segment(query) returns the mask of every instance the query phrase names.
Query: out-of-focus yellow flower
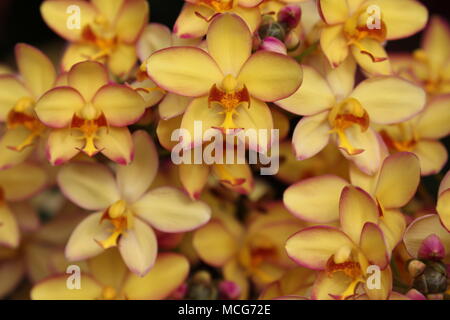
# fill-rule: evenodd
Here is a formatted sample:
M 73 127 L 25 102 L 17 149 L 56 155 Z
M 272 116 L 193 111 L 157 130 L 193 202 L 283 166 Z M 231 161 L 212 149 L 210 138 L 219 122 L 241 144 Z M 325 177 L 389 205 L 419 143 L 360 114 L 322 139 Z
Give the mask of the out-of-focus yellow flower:
M 410 120 L 393 125 L 378 127 L 381 135 L 389 149 L 394 152 L 403 151 L 412 152 L 417 155 L 420 161 L 422 175 L 427 175 L 439 173 L 447 161 L 448 157 L 447 151 L 444 145 L 438 140 L 447 136 L 450 134 L 450 95 L 440 95 L 429 100 L 425 109 Z
M 137 59 L 135 44 L 148 19 L 149 10 L 147 1 L 143 0 L 94 0 L 90 1 L 70 0 L 45 0 L 40 7 L 43 18 L 48 25 L 52 29 L 62 37 L 70 42 L 62 60 L 63 70 L 68 71 L 76 63 L 87 60 L 94 60 L 105 62 L 112 73 L 117 76 L 126 76 L 135 64 Z M 79 11 L 72 11 L 73 17 L 67 13 L 70 8 L 78 8 Z M 74 24 L 69 26 L 70 21 Z
M 177 19 L 174 28 L 174 33 L 181 38 L 198 38 L 203 36 L 207 33 L 209 22 L 218 14 L 226 12 L 234 13 L 242 18 L 246 23 L 251 32 L 255 32 L 261 21 L 261 14 L 258 5 L 264 0 L 186 0 L 186 3 Z
M 350 52 L 361 67 L 370 74 L 387 75 L 392 73 L 391 65 L 383 45 L 386 40 L 391 40 L 408 37 L 425 27 L 428 17 L 427 9 L 416 0 L 358 0 L 349 2 L 345 0 L 318 0 L 318 8 L 322 18 L 326 25 L 322 31 L 320 40 L 321 48 L 332 66 L 336 67 L 343 63 Z
M 152 228 L 169 233 L 178 233 L 192 230 L 206 223 L 210 216 L 210 208 L 202 202 L 193 202 L 182 192 L 174 188 L 168 187 L 160 187 L 147 192 L 158 170 L 158 157 L 156 149 L 149 136 L 143 131 L 138 131 L 133 134 L 133 140 L 136 147 L 136 154 L 132 163 L 127 166 L 118 166 L 115 178 L 107 168 L 99 164 L 87 163 L 75 163 L 69 164 L 62 168 L 58 176 L 58 182 L 64 194 L 75 203 L 86 210 L 99 211 L 90 215 L 79 224 L 72 234 L 66 247 L 66 257 L 71 261 L 77 261 L 92 257 L 109 248 L 117 246 L 126 264 L 131 271 L 141 276 L 145 275 L 153 266 L 158 252 L 156 236 Z
M 293 134 L 293 143 L 297 158 L 301 160 L 310 158 L 315 155 L 327 145 L 331 139 L 335 141 L 345 157 L 352 161 L 363 171 L 368 174 L 373 174 L 378 170 L 382 159 L 380 158 L 381 140 L 370 123 L 385 124 L 399 123 L 407 120 L 417 114 L 425 107 L 426 95 L 423 89 L 405 80 L 391 76 L 375 77 L 364 80 L 354 89 L 355 73 L 355 64 L 352 59 L 348 59 L 337 68 L 333 69 L 327 66 L 322 74 L 312 67 L 304 66 L 304 77 L 302 85 L 299 90 L 288 98 L 275 102 L 280 106 L 290 112 L 305 116 L 298 124 Z
M 97 62 L 85 61 L 74 65 L 68 74 L 68 86 L 57 87 L 45 93 L 37 102 L 35 110 L 37 115 L 42 122 L 52 129 L 49 135 L 47 143 L 47 155 L 50 162 L 55 165 L 61 164 L 71 159 L 81 151 L 91 157 L 100 152 L 115 162 L 122 164 L 127 164 L 132 160 L 133 148 L 131 136 L 126 126 L 134 123 L 141 117 L 145 110 L 145 104 L 141 96 L 129 87 L 122 85 L 110 84 L 107 71 L 103 65 Z
M 252 39 L 250 31 L 243 21 L 235 15 L 229 14 L 222 14 L 214 19 L 208 30 L 207 39 L 208 53 L 198 48 L 188 47 L 179 47 L 164 49 L 153 54 L 148 60 L 147 68 L 149 76 L 162 88 L 168 91 L 182 95 L 196 98 L 191 103 L 184 114 L 181 127 L 191 133 L 194 138 L 194 122 L 198 120 L 203 122 L 202 126 L 204 131 L 211 128 L 220 128 L 225 132 L 234 131 L 238 129 L 262 129 L 269 130 L 273 128 L 272 118 L 269 108 L 264 102 L 275 101 L 290 96 L 301 85 L 302 73 L 300 65 L 292 59 L 284 55 L 265 51 L 260 51 L 252 55 Z M 203 141 L 182 141 L 186 146 L 199 144 Z
M 19 71 L 19 78 L 12 74 L 0 75 L 0 121 L 6 122 L 6 130 L 1 139 L 0 144 L 0 168 L 5 169 L 22 162 L 31 154 L 40 137 L 45 133 L 45 127 L 37 118 L 35 112 L 35 106 L 37 101 L 46 91 L 51 89 L 55 85 L 56 77 L 56 72 L 50 60 L 39 50 L 31 46 L 24 44 L 18 44 L 15 51 L 16 55 L 16 59 Z
M 372 299 L 387 299 L 392 289 L 392 274 L 389 266 L 391 250 L 384 233 L 379 223 L 379 214 L 377 203 L 363 190 L 348 185 L 343 190 L 338 207 L 341 229 L 325 226 L 316 226 L 304 229 L 290 237 L 286 243 L 286 249 L 289 256 L 302 266 L 315 270 L 323 271 L 318 275 L 311 295 L 313 299 L 346 299 L 356 294 L 358 286 L 362 283 L 365 293 Z M 380 288 L 371 288 L 366 285 L 366 280 L 371 273 L 366 270 L 371 265 L 377 265 L 381 271 Z
M 9 203 L 19 202 L 31 197 L 40 191 L 46 186 L 47 180 L 47 176 L 43 169 L 35 165 L 23 163 L 6 170 L 0 171 L 0 245 L 12 248 L 17 248 L 20 241 L 20 233 L 17 219 Z M 24 211 L 22 206 L 19 211 Z
M 439 94 L 450 93 L 450 50 L 447 44 L 450 40 L 450 32 L 448 24 L 445 20 L 438 16 L 432 16 L 430 23 L 426 30 L 422 40 L 421 49 L 416 50 L 412 55 L 406 54 L 395 54 L 390 57 L 392 62 L 393 68 L 396 73 L 422 85 L 430 95 Z
M 290 216 L 281 203 L 272 203 L 265 206 L 268 211 L 264 214 L 257 212 L 252 216 L 246 229 L 236 220 L 227 214 L 218 216 L 206 225 L 195 232 L 193 239 L 193 245 L 202 260 L 213 266 L 222 268 L 225 279 L 236 283 L 240 288 L 240 299 L 248 299 L 249 289 L 248 279 L 252 280 L 257 286 L 263 286 L 279 279 L 285 271 L 294 266 L 284 251 L 284 244 L 286 240 L 293 232 L 297 231 L 306 225 Z
M 189 264 L 187 260 L 184 256 L 173 253 L 163 253 L 158 255 L 153 269 L 143 277 L 139 277 L 129 272 L 121 260 L 120 255 L 117 250 L 108 250 L 102 254 L 87 261 L 88 269 L 84 272 L 80 273 L 80 289 L 75 290 L 67 287 L 68 275 L 66 274 L 50 277 L 41 281 L 34 286 L 31 291 L 31 299 L 36 300 L 121 300 L 127 299 L 134 300 L 152 300 L 163 299 L 170 295 L 177 287 L 183 283 L 189 272 Z
M 450 172 L 449 170 L 441 182 L 438 193 L 437 211 L 444 226 L 450 233 Z

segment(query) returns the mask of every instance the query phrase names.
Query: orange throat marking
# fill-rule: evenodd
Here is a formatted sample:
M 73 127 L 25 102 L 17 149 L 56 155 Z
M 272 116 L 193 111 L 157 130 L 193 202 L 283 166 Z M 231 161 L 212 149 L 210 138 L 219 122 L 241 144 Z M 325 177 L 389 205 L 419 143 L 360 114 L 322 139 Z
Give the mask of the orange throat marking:
M 103 127 L 108 128 L 107 121 L 103 113 L 96 119 L 92 120 L 88 120 L 81 118 L 76 115 L 73 116 L 70 128 L 75 129 L 81 131 L 82 135 L 78 138 L 85 141 L 84 147 L 79 150 L 91 157 L 101 151 L 97 147 L 95 144 L 95 141 L 98 137 L 97 133 L 99 129 Z

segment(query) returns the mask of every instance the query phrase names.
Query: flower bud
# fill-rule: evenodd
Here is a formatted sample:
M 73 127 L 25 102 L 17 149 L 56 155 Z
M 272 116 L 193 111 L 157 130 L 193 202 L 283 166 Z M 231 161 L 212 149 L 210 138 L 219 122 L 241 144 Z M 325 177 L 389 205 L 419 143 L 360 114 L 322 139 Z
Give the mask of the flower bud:
M 418 257 L 422 259 L 436 260 L 437 261 L 442 260 L 445 256 L 445 248 L 441 241 L 439 237 L 434 234 L 430 234 L 425 240 L 424 239 L 419 249 L 418 253 Z
M 407 267 L 408 269 L 409 274 L 413 277 L 417 277 L 422 274 L 426 267 L 426 264 L 419 260 L 414 259 L 409 262 Z
M 287 6 L 286 6 L 278 12 L 278 16 L 277 17 L 279 22 L 287 26 L 287 28 L 292 29 L 296 27 L 299 23 L 301 18 L 301 9 L 299 6 L 295 5 L 289 5 Z
M 260 49 L 274 52 L 286 55 L 287 51 L 286 47 L 283 42 L 282 42 L 278 39 L 274 37 L 266 37 L 261 44 Z
M 443 263 L 434 261 L 426 261 L 426 267 L 422 274 L 415 278 L 413 284 L 413 288 L 418 290 L 422 293 L 426 295 L 444 293 L 447 289 L 447 273 L 445 265 Z
M 290 32 L 289 32 L 285 39 L 284 43 L 289 51 L 293 51 L 297 49 L 300 45 L 300 41 L 298 33 L 294 30 Z
M 236 299 L 240 296 L 241 292 L 240 286 L 235 283 L 235 282 L 224 280 L 219 283 L 219 290 L 220 298 L 223 299 L 232 300 Z
M 280 23 L 273 21 L 269 20 L 261 25 L 258 31 L 258 33 L 261 39 L 264 39 L 268 37 L 272 37 L 276 38 L 281 41 L 284 41 L 286 34 L 286 32 L 284 28 Z

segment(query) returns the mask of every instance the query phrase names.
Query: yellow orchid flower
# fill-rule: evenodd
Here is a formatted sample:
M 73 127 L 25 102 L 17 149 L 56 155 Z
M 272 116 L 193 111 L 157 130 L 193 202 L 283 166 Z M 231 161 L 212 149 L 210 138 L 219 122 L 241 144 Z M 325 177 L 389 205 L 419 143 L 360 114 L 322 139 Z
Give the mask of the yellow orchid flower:
M 379 172 L 373 176 L 366 175 L 353 166 L 350 170 L 350 176 L 352 184 L 362 189 L 370 200 L 376 204 L 378 217 L 377 224 L 383 232 L 387 242 L 389 250 L 393 250 L 400 241 L 406 226 L 405 218 L 399 209 L 408 203 L 414 195 L 420 180 L 420 165 L 416 156 L 412 153 L 400 152 L 385 158 Z M 303 180 L 289 187 L 285 192 L 283 198 L 284 204 L 291 213 L 303 220 L 315 223 L 328 223 L 339 220 L 340 216 L 339 209 L 339 204 L 342 200 L 342 190 L 350 184 L 342 178 L 332 175 L 324 175 Z
M 355 65 L 354 60 L 348 59 L 337 68 L 332 69 L 327 65 L 321 73 L 312 67 L 304 66 L 304 80 L 300 89 L 290 97 L 276 102 L 276 104 L 290 112 L 304 116 L 297 125 L 293 134 L 293 144 L 297 159 L 302 160 L 313 157 L 327 145 L 331 139 L 335 141 L 345 157 L 357 165 L 359 169 L 368 174 L 374 174 L 378 170 L 381 163 L 380 151 L 383 146 L 379 137 L 371 124 L 386 124 L 399 123 L 409 119 L 418 113 L 425 107 L 426 95 L 423 89 L 405 80 L 392 76 L 374 77 L 363 81 L 354 89 Z
M 29 198 L 41 191 L 47 185 L 47 175 L 41 168 L 35 165 L 22 163 L 6 170 L 0 171 L 0 246 L 4 246 L 12 248 L 18 248 L 20 240 L 20 234 L 18 220 L 22 216 L 27 214 L 23 207 L 16 207 L 21 213 L 16 216 L 13 211 L 15 207 L 13 203 L 19 202 Z
M 318 0 L 318 9 L 321 16 L 326 25 L 322 30 L 320 40 L 321 47 L 331 66 L 336 67 L 343 63 L 351 53 L 359 65 L 369 74 L 388 75 L 392 73 L 392 69 L 383 45 L 384 41 L 404 38 L 416 33 L 425 27 L 428 17 L 427 8 L 415 0 L 358 0 L 354 1 L 340 0 Z M 401 16 L 397 12 L 402 12 Z
M 112 73 L 117 76 L 123 77 L 127 75 L 135 64 L 137 60 L 135 45 L 141 32 L 147 23 L 149 12 L 148 2 L 144 0 L 94 0 L 90 1 L 70 0 L 45 0 L 41 6 L 41 13 L 46 24 L 63 38 L 70 42 L 62 60 L 62 66 L 65 71 L 70 70 L 72 66 L 81 61 L 90 60 L 105 62 Z M 67 13 L 70 8 L 74 8 L 71 16 Z
M 439 188 L 438 195 L 438 200 L 436 209 L 444 226 L 448 230 L 450 230 L 450 172 L 449 170 L 442 180 Z
M 450 134 L 450 114 L 449 110 L 450 104 L 450 95 L 443 95 L 430 98 L 425 109 L 410 120 L 393 125 L 385 126 L 380 126 L 378 129 L 384 141 L 391 151 L 395 152 L 402 151 L 412 152 L 419 158 L 420 162 L 422 175 L 429 175 L 439 173 L 447 162 L 448 156 L 447 151 L 444 145 L 437 140 L 444 138 Z
M 175 94 L 166 92 L 155 84 L 148 76 L 146 71 L 147 59 L 152 54 L 159 50 L 176 46 L 195 46 L 200 43 L 200 39 L 182 39 L 172 33 L 170 29 L 163 25 L 156 23 L 150 23 L 143 31 L 137 43 L 137 51 L 141 65 L 137 75 L 137 80 L 130 85 L 139 92 L 146 102 L 148 107 L 158 104 L 159 115 L 161 119 L 167 120 L 177 116 L 184 112 L 192 99 Z
M 51 89 L 55 85 L 56 79 L 56 72 L 53 65 L 47 57 L 39 50 L 31 46 L 22 43 L 16 45 L 15 53 L 19 72 L 19 78 L 12 74 L 0 75 L 0 121 L 6 123 L 6 130 L 0 141 L 0 168 L 5 169 L 22 162 L 32 153 L 38 140 L 46 131 L 46 127 L 37 118 L 35 112 L 35 106 L 37 101 L 46 91 Z
M 131 271 L 141 276 L 145 275 L 153 266 L 158 250 L 157 240 L 152 227 L 160 231 L 171 233 L 178 233 L 192 230 L 206 223 L 210 216 L 210 208 L 202 202 L 193 202 L 183 193 L 174 188 L 166 187 L 157 188 L 147 192 L 158 170 L 158 158 L 156 148 L 148 135 L 143 131 L 138 131 L 133 134 L 133 141 L 136 147 L 136 154 L 132 163 L 127 166 L 118 166 L 115 178 L 107 168 L 99 164 L 91 163 L 71 163 L 62 168 L 58 175 L 58 183 L 63 192 L 70 200 L 86 210 L 98 211 L 90 215 L 79 224 L 73 232 L 66 246 L 66 257 L 71 261 L 78 261 L 97 255 L 106 249 L 118 246 L 123 259 Z
M 261 14 L 258 5 L 264 1 L 262 0 L 187 0 L 174 26 L 174 33 L 181 38 L 198 38 L 204 36 L 207 32 L 209 23 L 217 15 L 226 12 L 233 13 L 241 17 L 252 32 L 256 31 L 261 21 Z
M 406 54 L 393 54 L 390 58 L 392 62 L 393 68 L 396 73 L 418 83 L 424 87 L 428 94 L 433 95 L 450 93 L 450 50 L 446 44 L 450 41 L 450 32 L 448 24 L 445 20 L 438 16 L 433 16 L 423 36 L 421 48 L 415 51 L 412 55 Z
M 252 55 L 252 39 L 250 31 L 243 21 L 238 16 L 230 14 L 221 14 L 210 24 L 207 35 L 207 40 L 208 53 L 198 48 L 190 47 L 177 47 L 165 49 L 155 52 L 148 60 L 147 68 L 150 78 L 162 88 L 168 91 L 182 95 L 195 98 L 188 107 L 183 117 L 181 128 L 193 133 L 194 121 L 199 120 L 203 121 L 203 129 L 220 128 L 225 132 L 234 131 L 238 129 L 262 129 L 269 130 L 273 128 L 272 118 L 269 108 L 264 102 L 279 100 L 292 94 L 301 84 L 302 73 L 300 65 L 287 56 L 267 51 L 260 51 Z M 186 146 L 196 146 L 203 141 L 184 141 Z
M 36 114 L 42 122 L 52 129 L 49 135 L 47 143 L 47 158 L 54 165 L 59 165 L 71 159 L 81 151 L 91 157 L 100 152 L 115 162 L 122 164 L 127 164 L 132 160 L 133 148 L 131 136 L 126 126 L 135 123 L 143 114 L 145 110 L 145 104 L 140 95 L 127 86 L 109 83 L 108 74 L 104 66 L 98 62 L 86 61 L 74 65 L 68 74 L 68 86 L 57 87 L 45 93 L 38 101 L 35 108 Z
M 240 299 L 248 298 L 249 290 L 248 278 L 252 280 L 257 286 L 263 286 L 280 278 L 286 270 L 293 267 L 292 261 L 287 257 L 283 247 L 286 240 L 292 233 L 304 227 L 304 224 L 290 216 L 281 203 L 266 204 L 267 213 L 263 215 L 259 212 L 254 212 L 246 229 L 235 219 L 227 215 L 221 215 L 212 220 L 206 225 L 195 232 L 193 238 L 193 245 L 202 260 L 213 266 L 222 268 L 225 279 L 236 283 L 240 288 Z
M 341 229 L 327 226 L 315 226 L 299 231 L 287 240 L 286 249 L 289 256 L 301 266 L 321 271 L 315 282 L 311 297 L 315 299 L 346 299 L 355 295 L 359 285 L 363 285 L 365 293 L 372 299 L 387 299 L 392 289 L 392 275 L 389 266 L 391 251 L 384 233 L 379 224 L 379 214 L 376 202 L 364 190 L 347 185 L 343 190 L 338 207 Z M 371 272 L 367 271 L 369 266 L 377 266 L 380 271 L 380 288 L 372 288 L 366 284 Z
M 31 290 L 31 299 L 36 300 L 155 300 L 164 299 L 177 289 L 177 287 L 183 283 L 189 272 L 189 264 L 187 260 L 184 256 L 173 253 L 162 253 L 157 257 L 153 269 L 143 277 L 139 277 L 129 272 L 121 260 L 120 255 L 117 250 L 111 250 L 107 251 L 100 255 L 87 261 L 88 266 L 86 271 L 80 274 L 80 289 L 75 290 L 67 288 L 68 274 L 49 277 L 37 283 Z

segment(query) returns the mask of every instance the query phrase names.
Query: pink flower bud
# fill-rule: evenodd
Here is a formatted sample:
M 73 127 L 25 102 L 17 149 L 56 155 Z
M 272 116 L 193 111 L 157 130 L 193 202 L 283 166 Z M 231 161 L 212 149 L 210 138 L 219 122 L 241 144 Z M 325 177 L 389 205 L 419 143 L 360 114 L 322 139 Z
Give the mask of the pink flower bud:
M 418 257 L 422 259 L 438 260 L 442 260 L 445 256 L 445 248 L 442 243 L 439 237 L 434 234 L 431 234 L 425 239 L 423 241 L 418 252 Z
M 287 55 L 287 51 L 286 47 L 284 43 L 278 39 L 273 37 L 266 37 L 262 42 L 260 46 L 260 49 L 274 52 L 282 54 Z
M 186 283 L 182 283 L 178 288 L 174 290 L 170 296 L 171 296 L 171 298 L 178 300 L 184 299 L 187 293 L 188 287 Z
M 277 17 L 279 22 L 286 25 L 289 29 L 292 29 L 296 27 L 300 21 L 301 17 L 301 9 L 299 6 L 295 5 L 289 5 L 287 6 L 286 6 L 278 12 L 278 17 Z
M 231 300 L 236 299 L 240 296 L 241 292 L 241 290 L 239 286 L 234 282 L 225 280 L 219 283 L 219 288 L 220 296 L 225 299 Z

